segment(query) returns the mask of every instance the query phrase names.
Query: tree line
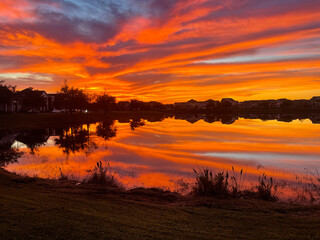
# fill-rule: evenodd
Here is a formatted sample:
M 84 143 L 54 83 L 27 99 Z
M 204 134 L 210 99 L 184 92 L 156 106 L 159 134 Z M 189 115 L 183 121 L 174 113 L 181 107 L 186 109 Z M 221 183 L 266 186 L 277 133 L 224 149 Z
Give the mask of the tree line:
M 128 101 L 117 102 L 116 97 L 106 93 L 107 92 L 102 92 L 99 94 L 88 93 L 83 89 L 81 89 L 70 86 L 65 82 L 63 86 L 59 90 L 55 98 L 53 106 L 58 109 L 64 109 L 70 112 L 75 110 L 79 110 L 102 111 L 107 112 L 115 110 L 129 110 L 133 111 L 146 110 L 163 110 L 164 106 L 162 103 L 153 101 L 154 102 L 144 102 L 136 99 L 132 99 Z
M 87 110 L 92 111 L 100 111 L 107 112 L 115 110 L 129 110 L 133 111 L 144 110 L 163 110 L 164 106 L 162 103 L 153 101 L 154 102 L 144 102 L 136 99 L 132 99 L 129 101 L 123 101 L 117 102 L 117 98 L 105 92 L 101 92 L 100 94 L 89 93 L 82 89 L 71 86 L 65 81 L 63 85 L 59 89 L 56 94 L 48 94 L 43 91 L 36 90 L 31 87 L 25 89 L 21 91 L 16 91 L 16 86 L 8 85 L 3 82 L 5 81 L 0 81 L 0 106 L 7 105 L 15 101 L 24 106 L 22 109 L 39 108 L 44 105 L 51 105 L 46 108 L 46 111 L 59 110 L 70 113 L 77 111 L 83 111 Z

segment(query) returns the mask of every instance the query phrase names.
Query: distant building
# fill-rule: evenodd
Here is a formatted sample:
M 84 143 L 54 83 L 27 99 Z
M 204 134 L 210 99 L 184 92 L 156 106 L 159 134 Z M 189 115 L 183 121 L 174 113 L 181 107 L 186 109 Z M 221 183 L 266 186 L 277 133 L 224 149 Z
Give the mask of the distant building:
M 227 125 L 232 124 L 237 120 L 239 119 L 237 118 L 239 117 L 235 116 L 231 115 L 233 116 L 222 116 L 221 119 L 221 123 L 224 124 L 229 124 Z
M 310 117 L 310 121 L 311 120 L 313 124 L 320 124 L 320 114 L 319 113 L 317 114 L 312 114 L 312 116 Z
M 118 109 L 122 111 L 126 111 L 130 110 L 130 102 L 128 101 L 120 101 L 116 104 L 118 105 Z
M 312 101 L 316 101 L 320 102 L 320 96 L 315 96 L 310 99 Z
M 206 101 L 205 100 L 206 106 L 206 110 L 213 110 L 219 108 L 221 104 L 220 102 L 215 100 L 210 99 Z
M 312 97 L 310 100 L 313 108 L 317 108 L 320 109 L 320 96 L 315 96 L 317 97 Z
M 173 104 L 165 104 L 164 107 L 165 110 L 169 111 L 174 110 L 175 105 Z
M 14 111 L 14 107 L 12 99 L 14 94 L 13 93 L 9 88 L 0 84 L 0 112 L 12 112 Z
M 260 104 L 259 105 L 259 101 L 251 100 L 252 101 L 247 101 L 241 102 L 238 104 L 239 108 L 248 109 L 252 109 L 259 108 Z
M 33 90 L 31 89 L 33 88 L 28 88 L 23 90 L 16 93 L 14 97 L 14 101 L 16 102 L 16 111 L 20 111 L 27 112 L 31 111 L 40 112 L 45 112 L 49 110 L 49 99 L 48 95 L 45 91 Z
M 15 103 L 16 103 L 15 101 L 11 101 L 8 103 L 0 103 L 0 112 L 14 112 L 16 111 L 16 107 Z
M 313 108 L 312 107 L 312 101 L 307 100 L 303 100 L 303 99 L 301 100 L 293 100 L 293 107 L 299 109 Z
M 203 101 L 199 102 L 193 99 L 192 99 L 187 102 L 178 102 L 174 104 L 176 109 L 185 110 L 205 110 L 208 103 L 206 102 L 208 101 Z
M 278 101 L 280 105 L 281 108 L 291 108 L 293 105 L 293 101 L 291 100 L 285 99 L 287 98 L 281 98 L 283 99 L 278 99 Z
M 187 116 L 186 115 L 185 120 L 193 124 L 194 123 L 195 123 L 201 119 L 201 116 L 195 115 L 196 114 L 192 114 Z
M 220 116 L 216 115 L 204 115 L 203 118 L 205 122 L 212 123 L 218 121 L 220 121 Z
M 163 106 L 164 105 L 159 102 L 153 101 L 149 101 L 151 102 L 145 102 L 144 104 L 144 108 L 147 110 L 152 110 L 150 111 L 158 110 L 162 110 Z
M 55 109 L 54 104 L 54 103 L 56 99 L 59 94 L 47 94 L 48 96 L 48 108 L 50 112 L 54 110 Z
M 223 107 L 238 107 L 238 101 L 233 100 L 235 99 L 229 98 L 223 98 L 221 101 L 222 108 Z
M 247 101 L 241 102 L 238 104 L 239 108 L 246 109 L 259 109 L 264 108 L 262 109 L 271 108 L 280 108 L 280 102 L 277 100 L 251 100 Z

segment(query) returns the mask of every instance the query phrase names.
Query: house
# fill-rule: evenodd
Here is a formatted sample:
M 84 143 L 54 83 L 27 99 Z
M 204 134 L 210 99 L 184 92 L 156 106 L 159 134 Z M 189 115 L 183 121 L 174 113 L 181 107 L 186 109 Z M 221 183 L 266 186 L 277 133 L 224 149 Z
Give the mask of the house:
M 175 107 L 178 109 L 185 110 L 191 110 L 195 109 L 196 105 L 197 105 L 197 101 L 196 101 L 192 99 L 187 102 L 179 102 L 175 103 Z
M 48 96 L 48 109 L 50 112 L 54 110 L 55 110 L 55 108 L 54 103 L 56 99 L 59 94 L 47 94 Z
M 280 103 L 278 100 L 274 100 L 270 99 L 272 100 L 252 100 L 241 102 L 239 104 L 239 108 L 246 109 L 263 109 L 270 108 L 274 109 L 275 108 L 280 108 Z
M 310 99 L 312 101 L 316 101 L 320 102 L 320 96 L 315 96 Z
M 185 118 L 185 120 L 192 124 L 195 123 L 201 119 L 201 116 L 194 114 L 189 114 L 191 115 L 187 115 Z
M 130 102 L 128 101 L 120 101 L 116 104 L 118 105 L 118 109 L 122 111 L 126 111 L 130 110 Z
M 186 102 L 176 102 L 175 104 L 174 102 L 175 109 L 180 109 L 178 110 L 182 109 L 186 109 Z
M 278 99 L 278 101 L 280 105 L 281 108 L 289 108 L 293 106 L 293 101 L 291 100 L 285 99 L 287 98 L 281 98 L 283 99 Z
M 204 115 L 203 118 L 205 122 L 212 123 L 218 121 L 220 121 L 220 117 L 217 115 Z
M 228 107 L 226 108 L 231 107 L 238 107 L 238 101 L 233 100 L 235 99 L 229 98 L 223 98 L 221 101 L 222 108 L 223 107 Z
M 318 113 L 314 113 L 316 114 L 312 114 L 310 117 L 310 121 L 311 120 L 313 124 L 320 124 L 320 114 Z
M 320 96 L 315 96 L 317 97 L 312 97 L 310 100 L 313 108 L 320 108 Z
M 202 110 L 206 109 L 207 103 L 207 101 L 203 101 L 199 102 L 193 99 L 192 99 L 187 102 L 178 102 L 174 104 L 176 109 L 181 110 Z
M 269 103 L 269 108 L 280 108 L 280 102 L 277 100 L 267 100 Z
M 261 101 L 254 100 L 250 100 L 252 101 L 247 101 L 241 102 L 238 104 L 239 108 L 246 109 L 252 109 L 259 108 L 260 104 L 258 103 Z
M 312 108 L 313 104 L 312 101 L 306 100 L 305 100 L 301 99 L 303 100 L 293 100 L 293 107 L 297 109 L 301 109 Z
M 32 112 L 30 111 L 37 112 L 45 112 L 49 110 L 49 99 L 48 95 L 45 91 L 35 90 L 31 89 L 33 88 L 28 88 L 23 90 L 16 93 L 14 97 L 14 101 L 16 101 L 17 106 L 15 111 Z
M 233 124 L 237 119 L 238 121 L 238 117 L 233 115 L 223 115 L 221 118 L 221 123 L 224 124 L 228 124 L 226 125 Z
M 162 104 L 159 102 L 153 101 L 149 101 L 151 102 L 145 102 L 144 104 L 144 108 L 147 110 L 152 110 L 150 111 L 158 110 L 162 110 L 163 108 L 163 104 Z
M 14 112 L 15 106 L 13 101 L 8 102 L 10 103 L 0 103 L 0 112 Z
M 175 105 L 173 104 L 165 104 L 164 107 L 165 110 L 170 111 L 174 110 Z
M 218 108 L 220 108 L 221 103 L 219 101 L 215 101 L 215 100 L 210 99 L 204 102 L 206 103 L 205 109 L 208 110 L 214 110 Z
M 0 112 L 11 112 L 15 109 L 14 108 L 12 100 L 14 94 L 13 93 L 8 87 L 1 85 L 0 86 Z

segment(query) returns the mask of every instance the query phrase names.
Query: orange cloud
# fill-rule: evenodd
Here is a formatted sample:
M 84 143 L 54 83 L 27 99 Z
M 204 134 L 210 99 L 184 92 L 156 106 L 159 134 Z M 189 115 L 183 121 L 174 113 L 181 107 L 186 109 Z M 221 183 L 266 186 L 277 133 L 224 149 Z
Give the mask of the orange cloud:
M 34 75 L 51 74 L 52 80 L 36 86 L 52 91 L 58 88 L 63 79 L 67 79 L 73 84 L 80 87 L 87 86 L 96 91 L 107 89 L 121 100 L 136 98 L 148 101 L 157 99 L 164 102 L 183 101 L 193 98 L 201 100 L 212 98 L 232 97 L 240 100 L 284 97 L 291 98 L 307 98 L 317 94 L 316 87 L 319 76 L 319 47 L 320 7 L 316 0 L 308 0 L 303 3 L 294 2 L 289 5 L 287 0 L 276 1 L 272 0 L 266 9 L 264 3 L 251 0 L 240 2 L 232 0 L 211 2 L 207 0 L 175 2 L 169 5 L 154 0 L 154 5 L 139 3 L 139 9 L 133 2 L 127 3 L 117 10 L 106 5 L 83 5 L 82 1 L 77 2 L 77 7 L 50 0 L 42 4 L 34 0 L 18 0 L 14 7 L 7 0 L 0 3 L 0 70 L 0 78 L 11 82 L 22 88 L 31 85 L 16 78 L 5 79 L 1 74 L 17 74 L 26 73 Z M 100 6 L 95 15 L 91 13 L 95 6 Z M 111 16 L 102 18 L 97 16 Z M 237 61 L 231 62 L 236 57 Z

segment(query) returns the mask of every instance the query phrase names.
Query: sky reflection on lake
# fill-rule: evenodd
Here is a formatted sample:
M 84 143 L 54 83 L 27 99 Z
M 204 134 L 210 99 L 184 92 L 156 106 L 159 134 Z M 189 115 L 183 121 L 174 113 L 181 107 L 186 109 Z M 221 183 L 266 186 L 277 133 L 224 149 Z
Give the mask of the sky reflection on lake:
M 180 187 L 182 180 L 187 183 L 192 181 L 193 169 L 203 169 L 207 167 L 215 171 L 226 170 L 231 170 L 232 166 L 238 171 L 243 168 L 246 174 L 247 185 L 257 180 L 264 171 L 269 176 L 273 176 L 279 181 L 295 181 L 297 175 L 306 174 L 305 168 L 312 170 L 320 168 L 320 138 L 319 125 L 313 123 L 309 120 L 295 120 L 289 123 L 274 120 L 266 121 L 255 119 L 245 119 L 241 118 L 229 125 L 218 122 L 210 123 L 200 120 L 192 124 L 188 121 L 171 118 L 167 118 L 162 121 L 152 122 L 140 119 L 133 122 L 108 121 L 69 129 L 45 129 L 44 143 L 27 143 L 22 141 L 28 141 L 28 133 L 13 133 L 15 140 L 12 146 L 17 147 L 24 153 L 16 163 L 8 164 L 5 169 L 16 173 L 47 178 L 59 178 L 61 172 L 65 175 L 81 180 L 88 176 L 88 170 L 93 169 L 98 161 L 102 161 L 105 167 L 109 162 L 112 171 L 117 179 L 126 187 L 161 187 L 176 190 Z

